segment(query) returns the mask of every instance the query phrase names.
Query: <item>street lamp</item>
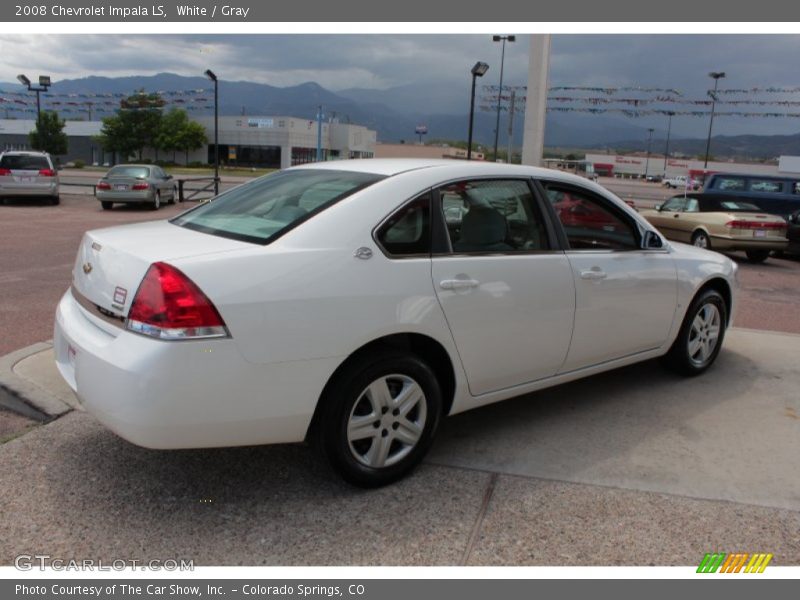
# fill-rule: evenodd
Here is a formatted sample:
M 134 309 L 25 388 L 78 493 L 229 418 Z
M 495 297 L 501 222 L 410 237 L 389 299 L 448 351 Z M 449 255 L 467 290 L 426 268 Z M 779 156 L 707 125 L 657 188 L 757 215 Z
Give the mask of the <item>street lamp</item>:
M 497 35 L 493 35 L 493 42 L 502 42 L 500 79 L 499 84 L 496 121 L 494 147 L 494 160 L 497 161 L 500 115 L 502 94 L 504 63 L 505 42 L 515 42 L 515 35 L 509 35 L 503 36 Z
M 647 180 L 649 167 L 649 160 L 651 151 L 651 147 L 652 137 L 654 130 L 654 128 L 648 128 L 648 134 L 649 132 L 648 140 L 646 157 L 645 176 L 645 180 Z
M 41 115 L 40 92 L 46 92 L 51 85 L 51 76 L 44 76 L 40 75 L 38 80 L 39 84 L 39 87 L 34 87 L 29 79 L 23 74 L 19 74 L 17 77 L 18 81 L 23 85 L 27 87 L 28 91 L 35 91 L 37 99 L 37 123 L 39 120 Z
M 478 62 L 471 68 L 472 80 L 471 93 L 470 110 L 468 134 L 468 139 L 467 160 L 471 160 L 473 131 L 474 115 L 475 87 L 476 89 L 476 78 L 481 77 L 489 70 L 489 64 L 482 62 Z
M 717 93 L 718 82 L 720 78 L 725 78 L 725 72 L 712 72 L 708 75 L 715 80 L 713 92 L 709 90 L 708 94 L 712 97 L 712 103 L 709 127 L 705 154 L 704 169 L 704 178 L 705 176 L 705 171 L 707 168 L 709 155 L 715 107 L 717 96 L 716 91 Z
M 214 160 L 215 166 L 214 189 L 215 196 L 219 194 L 219 155 L 218 132 L 218 79 L 215 73 L 209 69 L 206 69 L 205 74 L 214 84 Z
M 671 130 L 671 122 L 672 118 L 676 113 L 673 111 L 669 111 L 665 113 L 668 115 L 668 127 L 666 141 L 665 149 L 663 174 L 666 179 L 667 163 L 669 151 L 669 147 Z

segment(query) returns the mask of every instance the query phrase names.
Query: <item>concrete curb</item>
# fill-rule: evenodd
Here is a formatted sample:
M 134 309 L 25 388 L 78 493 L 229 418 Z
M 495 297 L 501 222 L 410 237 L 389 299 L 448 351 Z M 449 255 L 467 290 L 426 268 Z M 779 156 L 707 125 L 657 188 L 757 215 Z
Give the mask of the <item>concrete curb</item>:
M 14 366 L 21 361 L 38 353 L 49 350 L 53 347 L 52 342 L 40 342 L 10 353 L 0 358 L 0 405 L 10 410 L 29 417 L 34 413 L 39 413 L 37 420 L 47 420 L 58 417 L 74 409 L 69 405 L 34 383 L 21 377 L 14 372 Z

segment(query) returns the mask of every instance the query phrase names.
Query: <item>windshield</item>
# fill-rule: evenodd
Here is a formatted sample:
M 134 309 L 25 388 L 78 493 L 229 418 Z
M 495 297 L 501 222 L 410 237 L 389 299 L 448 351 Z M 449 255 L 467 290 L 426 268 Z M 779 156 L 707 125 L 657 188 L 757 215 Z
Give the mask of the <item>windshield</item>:
M 382 179 L 381 175 L 342 171 L 305 169 L 278 172 L 258 179 L 233 189 L 205 204 L 172 220 L 174 224 L 206 233 L 254 243 L 267 244 L 288 230 L 340 200 Z
M 150 174 L 150 170 L 148 167 L 134 166 L 116 166 L 109 170 L 106 177 L 123 177 L 144 178 L 148 178 Z

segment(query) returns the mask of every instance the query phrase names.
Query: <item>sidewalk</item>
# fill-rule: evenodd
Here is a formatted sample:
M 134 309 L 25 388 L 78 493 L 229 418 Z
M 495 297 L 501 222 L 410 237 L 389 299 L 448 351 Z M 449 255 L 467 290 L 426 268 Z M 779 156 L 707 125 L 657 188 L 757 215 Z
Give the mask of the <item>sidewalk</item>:
M 193 558 L 197 564 L 486 564 L 697 564 L 706 551 L 773 551 L 773 565 L 800 564 L 800 481 L 795 463 L 800 440 L 799 335 L 732 329 L 716 367 L 700 378 L 684 379 L 663 371 L 656 362 L 644 363 L 448 418 L 430 457 L 413 476 L 395 485 L 372 491 L 353 489 L 330 475 L 303 445 L 172 451 L 150 451 L 126 443 L 79 409 L 58 379 L 47 344 L 18 353 L 9 371 L 19 386 L 26 386 L 36 407 L 62 410 L 61 417 L 0 446 L 0 505 L 10 517 L 0 519 L 0 564 L 7 564 L 16 554 L 36 550 L 64 556 L 117 557 L 124 547 L 137 556 Z

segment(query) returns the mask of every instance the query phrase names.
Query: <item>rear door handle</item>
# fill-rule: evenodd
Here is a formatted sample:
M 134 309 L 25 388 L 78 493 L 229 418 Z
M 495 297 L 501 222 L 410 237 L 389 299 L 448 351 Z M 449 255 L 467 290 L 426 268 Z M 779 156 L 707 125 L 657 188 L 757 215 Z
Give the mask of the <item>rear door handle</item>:
M 441 289 L 448 290 L 454 290 L 474 288 L 479 286 L 479 281 L 472 279 L 450 279 L 440 281 L 440 285 Z
M 599 270 L 589 270 L 581 271 L 580 275 L 582 279 L 589 280 L 601 280 L 606 278 L 607 274 L 603 271 L 598 269 Z

